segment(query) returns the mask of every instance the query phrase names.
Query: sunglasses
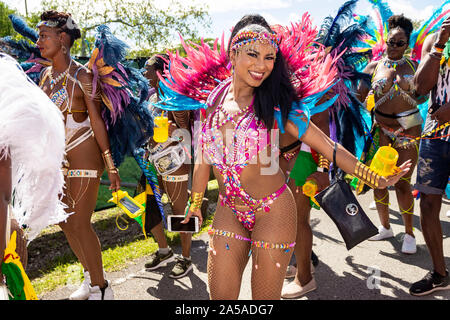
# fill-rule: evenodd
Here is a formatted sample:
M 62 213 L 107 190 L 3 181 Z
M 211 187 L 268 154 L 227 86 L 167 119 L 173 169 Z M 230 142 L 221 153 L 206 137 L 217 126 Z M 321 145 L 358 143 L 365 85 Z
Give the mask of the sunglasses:
M 392 47 L 401 47 L 403 46 L 408 43 L 402 40 L 398 41 L 397 42 L 393 40 L 389 40 L 388 42 L 387 40 L 387 45 L 391 46 Z

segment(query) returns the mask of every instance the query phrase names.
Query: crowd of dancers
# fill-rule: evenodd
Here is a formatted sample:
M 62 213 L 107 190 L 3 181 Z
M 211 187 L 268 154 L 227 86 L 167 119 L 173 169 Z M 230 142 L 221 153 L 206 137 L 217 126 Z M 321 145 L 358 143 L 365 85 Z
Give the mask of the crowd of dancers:
M 193 263 L 190 256 L 192 233 L 181 232 L 182 255 L 177 257 L 169 246 L 164 231 L 167 222 L 161 196 L 166 194 L 174 214 L 184 216 L 183 224 L 196 217 L 203 225 L 205 191 L 212 174 L 219 184 L 219 196 L 209 235 L 208 260 L 195 263 L 206 263 L 210 299 L 238 299 L 244 269 L 252 257 L 252 299 L 298 298 L 317 288 L 313 270 L 317 258 L 312 250 L 313 236 L 310 224 L 310 210 L 318 204 L 301 190 L 306 183 L 313 183 L 316 193 L 326 189 L 334 177 L 331 168 L 340 167 L 358 196 L 372 189 L 381 224 L 377 234 L 367 240 L 378 241 L 394 236 L 389 220 L 389 185 L 394 188 L 405 228 L 401 252 L 414 255 L 416 246 L 413 224 L 414 200 L 420 194 L 420 218 L 423 235 L 432 259 L 433 269 L 422 279 L 410 285 L 410 294 L 419 296 L 450 288 L 449 275 L 445 264 L 440 213 L 450 174 L 450 62 L 450 20 L 445 2 L 416 29 L 410 19 L 402 14 L 393 14 L 384 1 L 370 1 L 374 15 L 357 15 L 354 11 L 358 0 L 349 0 L 342 5 L 335 16 L 328 16 L 320 26 L 315 26 L 307 12 L 300 20 L 272 26 L 259 14 L 246 15 L 234 25 L 229 41 L 217 39 L 214 45 L 181 41 L 186 55 L 168 50 L 150 57 L 141 71 L 126 62 L 126 43 L 114 36 L 106 25 L 98 27 L 93 50 L 86 65 L 78 62 L 69 54 L 74 42 L 81 37 L 80 29 L 69 12 L 45 11 L 38 25 L 32 28 L 17 16 L 10 17 L 16 31 L 31 41 L 0 39 L 0 252 L 14 252 L 5 256 L 0 273 L 3 288 L 15 299 L 37 299 L 28 281 L 18 290 L 11 292 L 11 258 L 26 271 L 27 245 L 48 225 L 59 224 L 72 250 L 83 267 L 84 281 L 70 296 L 71 300 L 114 300 L 113 288 L 103 269 L 101 244 L 91 224 L 102 174 L 106 169 L 111 192 L 120 191 L 121 183 L 119 168 L 125 157 L 133 157 L 142 171 L 138 189 L 146 194 L 146 220 L 143 232 L 152 234 L 159 247 L 144 266 L 150 271 L 177 260 L 169 277 L 180 278 L 191 272 Z M 398 152 L 398 169 L 388 175 L 382 175 L 370 166 L 375 153 L 381 146 L 390 146 Z M 156 117 L 168 117 L 169 138 L 162 142 L 155 140 Z M 291 276 L 295 279 L 283 287 L 284 279 Z M 417 167 L 417 182 L 410 181 Z

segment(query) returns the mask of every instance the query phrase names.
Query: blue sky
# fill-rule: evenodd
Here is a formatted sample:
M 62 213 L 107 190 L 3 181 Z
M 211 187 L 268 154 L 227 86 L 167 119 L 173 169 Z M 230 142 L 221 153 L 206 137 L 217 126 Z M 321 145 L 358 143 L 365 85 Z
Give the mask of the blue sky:
M 196 3 L 200 5 L 208 5 L 212 24 L 210 30 L 201 30 L 200 33 L 205 37 L 219 37 L 225 30 L 225 36 L 229 35 L 230 28 L 246 13 L 258 13 L 262 15 L 272 24 L 278 23 L 287 25 L 292 21 L 298 21 L 304 12 L 309 12 L 315 25 L 320 25 L 323 19 L 329 15 L 335 15 L 338 9 L 345 1 L 327 0 L 192 0 L 184 3 Z M 429 17 L 435 8 L 445 1 L 441 0 L 385 0 L 389 5 L 392 11 L 396 14 L 402 13 L 406 16 L 414 20 L 420 20 Z M 371 6 L 368 0 L 360 0 L 355 11 L 357 14 L 368 14 Z M 19 9 L 21 13 L 25 12 L 25 0 L 0 0 L 15 8 Z M 27 0 L 29 11 L 39 10 L 40 0 Z M 158 3 L 167 3 L 167 0 L 154 0 Z

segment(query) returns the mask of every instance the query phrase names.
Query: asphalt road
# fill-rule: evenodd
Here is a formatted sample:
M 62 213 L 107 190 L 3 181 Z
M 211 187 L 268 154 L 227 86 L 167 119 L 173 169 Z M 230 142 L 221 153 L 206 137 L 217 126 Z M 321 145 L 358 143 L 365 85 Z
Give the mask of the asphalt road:
M 394 238 L 376 242 L 366 241 L 348 251 L 334 223 L 322 210 L 312 210 L 311 221 L 314 237 L 314 250 L 321 261 L 315 271 L 317 289 L 300 299 L 307 300 L 450 300 L 450 290 L 442 291 L 420 298 L 409 295 L 408 290 L 411 283 L 420 280 L 432 267 L 431 260 L 421 232 L 418 204 L 417 200 L 414 211 L 414 224 L 417 243 L 417 254 L 409 255 L 401 253 L 401 240 L 404 233 L 403 222 L 398 210 L 394 192 L 390 190 L 391 204 L 390 222 L 395 234 Z M 173 265 L 151 272 L 146 271 L 144 265 L 147 260 L 146 256 L 134 262 L 128 268 L 121 271 L 107 274 L 107 279 L 111 280 L 116 300 L 209 300 L 206 265 L 208 235 L 205 233 L 194 238 L 192 248 L 192 257 L 194 264 L 193 272 L 181 279 L 175 280 L 167 277 Z M 446 264 L 450 268 L 450 217 L 445 216 L 450 209 L 450 201 L 444 200 L 440 216 L 442 223 L 444 238 L 444 249 Z M 78 284 L 71 284 L 57 290 L 43 294 L 39 298 L 43 300 L 65 300 L 76 288 Z M 379 225 L 377 212 L 369 209 L 373 193 L 369 192 L 357 199 L 375 225 Z M 251 299 L 250 279 L 251 269 L 249 262 L 244 274 L 239 300 Z M 182 249 L 175 247 L 174 251 L 179 254 Z M 292 280 L 285 280 L 286 284 Z

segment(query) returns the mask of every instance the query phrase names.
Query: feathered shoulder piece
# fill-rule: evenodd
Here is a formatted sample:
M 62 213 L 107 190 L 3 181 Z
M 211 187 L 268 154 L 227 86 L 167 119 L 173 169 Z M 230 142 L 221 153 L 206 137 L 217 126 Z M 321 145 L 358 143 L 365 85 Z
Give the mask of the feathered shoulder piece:
M 435 32 L 439 29 L 443 22 L 446 16 L 450 13 L 450 9 L 443 11 L 444 6 L 448 5 L 450 2 L 450 0 L 447 0 L 442 3 L 433 13 L 430 17 L 423 22 L 419 28 L 412 33 L 410 38 L 411 58 L 413 60 L 420 62 L 421 58 L 423 44 L 426 37 L 431 34 Z
M 115 164 L 119 166 L 126 155 L 133 155 L 134 151 L 148 140 L 153 134 L 153 121 L 146 102 L 149 90 L 148 83 L 138 69 L 126 64 L 125 59 L 127 52 L 128 45 L 113 35 L 107 25 L 102 25 L 97 28 L 95 47 L 86 66 L 93 73 L 92 86 L 92 94 L 96 94 L 99 85 L 102 104 L 102 116 L 105 122 L 110 140 L 111 150 Z
M 369 82 L 371 77 L 361 72 L 369 62 L 370 58 L 368 50 L 360 50 L 366 46 L 362 40 L 370 36 L 366 31 L 362 22 L 354 20 L 354 10 L 358 0 L 349 0 L 342 5 L 335 16 L 329 16 L 325 18 L 320 28 L 317 41 L 322 44 L 332 53 L 343 52 L 338 62 L 338 78 L 340 79 L 333 88 L 333 93 L 338 94 L 338 98 L 329 110 L 330 118 L 330 137 L 334 140 L 344 145 L 346 149 L 355 155 L 356 141 L 356 135 L 360 137 L 364 136 L 365 124 L 360 112 L 362 105 L 354 94 L 358 84 L 361 80 Z
M 202 41 L 201 44 L 187 43 L 182 39 L 182 45 L 186 52 L 186 57 L 181 57 L 178 52 L 169 54 L 169 67 L 160 78 L 160 88 L 163 92 L 164 98 L 156 106 L 166 110 L 206 109 L 213 99 L 209 97 L 211 93 L 217 92 L 216 87 L 231 76 L 228 56 L 222 35 L 220 49 L 218 45 L 218 38 L 215 42 L 213 48 Z M 305 13 L 299 23 L 294 23 L 289 26 L 271 26 L 279 40 L 278 48 L 286 61 L 292 82 L 295 88 L 300 104 L 311 108 L 333 84 L 336 80 L 337 70 L 336 64 L 338 57 L 326 54 L 325 47 L 314 42 L 317 35 L 317 29 L 313 27 L 309 14 Z
M 219 45 L 219 39 L 216 39 L 212 48 L 202 39 L 200 44 L 185 41 L 180 34 L 181 43 L 186 53 L 186 57 L 182 57 L 178 51 L 174 53 L 167 51 L 169 57 L 168 66 L 163 75 L 159 75 L 160 79 L 160 89 L 163 93 L 162 101 L 157 106 L 166 110 L 188 110 L 207 109 L 206 101 L 209 95 L 219 83 L 231 76 L 231 72 L 228 66 L 228 57 L 223 34 Z
M 363 26 L 368 34 L 364 40 L 367 46 L 365 50 L 370 52 L 372 56 L 371 61 L 377 61 L 382 58 L 386 48 L 386 42 L 388 31 L 388 21 L 389 17 L 393 15 L 393 13 L 386 2 L 382 0 L 369 0 L 369 1 L 374 9 L 375 19 L 377 21 L 373 21 L 370 16 L 361 16 L 355 15 L 355 19 Z
M 334 55 L 326 54 L 326 48 L 315 41 L 318 34 L 317 28 L 313 26 L 309 13 L 304 13 L 300 22 L 293 23 L 289 26 L 282 26 L 278 25 L 272 27 L 279 37 L 280 41 L 279 48 L 286 62 L 291 75 L 291 80 L 296 90 L 299 100 L 314 96 L 319 93 L 329 88 L 336 81 L 337 69 L 336 64 L 339 57 Z

